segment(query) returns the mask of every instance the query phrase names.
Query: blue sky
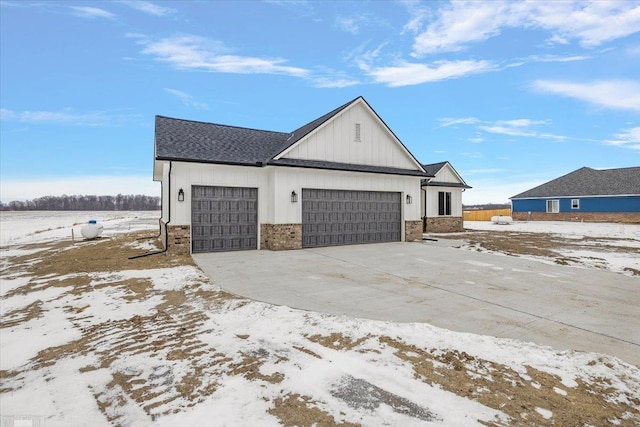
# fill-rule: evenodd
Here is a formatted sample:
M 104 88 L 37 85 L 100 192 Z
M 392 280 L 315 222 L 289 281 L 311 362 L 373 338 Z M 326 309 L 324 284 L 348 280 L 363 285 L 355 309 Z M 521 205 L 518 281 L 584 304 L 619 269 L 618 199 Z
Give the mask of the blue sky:
M 464 193 L 463 203 L 506 202 L 511 196 L 583 166 L 609 168 L 640 166 L 640 1 L 603 2 L 428 2 L 406 1 L 341 2 L 273 1 L 260 2 L 160 1 L 0 1 L 0 199 L 4 202 L 53 194 L 159 194 L 160 185 L 152 181 L 154 115 L 160 115 L 277 131 L 291 131 L 361 94 L 423 164 L 449 160 L 473 189 Z

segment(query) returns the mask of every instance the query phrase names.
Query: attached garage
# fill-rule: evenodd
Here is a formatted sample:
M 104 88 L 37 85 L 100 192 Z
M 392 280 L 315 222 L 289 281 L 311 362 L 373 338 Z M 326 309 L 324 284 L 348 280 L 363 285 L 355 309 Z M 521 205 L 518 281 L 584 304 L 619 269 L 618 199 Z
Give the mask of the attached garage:
M 165 247 L 173 253 L 198 253 L 258 249 L 281 250 L 383 242 L 418 241 L 422 239 L 419 199 L 421 180 L 431 176 L 361 96 L 288 133 L 156 116 L 154 180 L 162 182 L 162 207 L 161 232 Z
M 314 189 L 302 189 L 302 248 L 384 242 L 401 241 L 401 194 L 397 192 L 384 192 Z
M 257 188 L 202 186 L 192 186 L 192 253 L 257 249 L 257 202 Z

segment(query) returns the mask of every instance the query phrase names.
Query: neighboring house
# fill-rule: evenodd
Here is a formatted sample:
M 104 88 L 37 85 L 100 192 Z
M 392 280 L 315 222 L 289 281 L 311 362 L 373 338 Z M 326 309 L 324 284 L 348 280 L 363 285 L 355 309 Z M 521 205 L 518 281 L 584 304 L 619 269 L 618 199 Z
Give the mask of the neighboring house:
M 586 221 L 627 222 L 640 223 L 640 167 L 635 167 L 600 170 L 584 167 L 512 197 L 512 215 L 515 220 L 563 220 Z
M 430 176 L 415 158 L 362 97 L 359 97 L 290 133 L 258 130 L 156 116 L 155 135 L 154 180 L 162 182 L 162 208 L 161 231 L 165 247 L 172 252 L 205 252 L 256 249 L 277 250 L 364 243 L 419 240 L 423 237 L 419 203 L 420 181 Z
M 423 165 L 424 169 L 434 178 L 423 179 L 421 183 L 421 215 L 423 219 L 423 232 L 448 232 L 463 231 L 462 192 L 470 188 L 449 162 L 445 162 Z

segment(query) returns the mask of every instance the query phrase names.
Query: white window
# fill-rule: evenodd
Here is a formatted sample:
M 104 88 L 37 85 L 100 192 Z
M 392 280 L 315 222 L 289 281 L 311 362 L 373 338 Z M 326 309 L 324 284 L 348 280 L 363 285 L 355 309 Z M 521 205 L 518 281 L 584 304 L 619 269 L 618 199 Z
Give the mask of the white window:
M 558 213 L 559 211 L 559 200 L 547 200 L 546 203 L 546 212 L 549 213 Z
M 359 123 L 355 123 L 355 141 L 360 142 L 361 140 L 361 127 Z
M 580 207 L 580 200 L 578 199 L 572 199 L 571 202 L 571 209 L 579 209 Z

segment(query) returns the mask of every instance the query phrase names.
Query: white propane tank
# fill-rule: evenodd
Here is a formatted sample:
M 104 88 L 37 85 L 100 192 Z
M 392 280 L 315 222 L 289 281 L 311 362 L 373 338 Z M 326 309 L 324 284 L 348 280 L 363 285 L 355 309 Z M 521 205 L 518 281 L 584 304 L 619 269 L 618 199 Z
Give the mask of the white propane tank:
M 501 215 L 497 216 L 493 216 L 490 221 L 494 224 L 504 225 L 508 225 L 513 223 L 513 220 L 511 216 L 506 216 Z
M 100 224 L 97 224 L 97 220 L 89 220 L 89 222 L 80 229 L 82 236 L 86 239 L 93 239 L 99 236 L 102 232 L 104 227 Z

